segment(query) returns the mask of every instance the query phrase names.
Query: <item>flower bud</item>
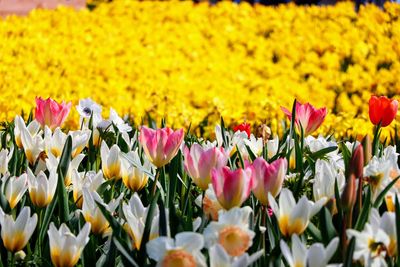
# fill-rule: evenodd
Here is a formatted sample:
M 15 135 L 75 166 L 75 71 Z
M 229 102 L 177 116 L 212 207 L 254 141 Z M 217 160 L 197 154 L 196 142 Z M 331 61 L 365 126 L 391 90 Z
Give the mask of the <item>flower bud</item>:
M 342 205 L 345 210 L 351 210 L 355 204 L 356 200 L 356 178 L 354 173 L 351 173 L 347 179 L 341 198 Z
M 363 147 L 362 145 L 358 145 L 356 149 L 354 151 L 352 157 L 350 161 L 350 167 L 349 165 L 350 171 L 350 175 L 353 174 L 355 175 L 355 178 L 359 178 L 363 176 L 364 160 L 364 154 Z
M 364 166 L 366 166 L 371 159 L 372 157 L 372 141 L 370 135 L 367 134 L 363 139 L 362 142 L 363 147 L 364 151 Z

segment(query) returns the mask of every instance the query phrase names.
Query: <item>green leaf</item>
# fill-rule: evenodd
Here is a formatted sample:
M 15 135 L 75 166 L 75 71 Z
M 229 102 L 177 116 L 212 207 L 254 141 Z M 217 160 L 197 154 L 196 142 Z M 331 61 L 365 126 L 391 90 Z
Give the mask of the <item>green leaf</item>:
M 392 180 L 378 196 L 373 205 L 375 209 L 376 208 L 379 208 L 381 206 L 382 202 L 384 199 L 387 193 L 399 179 L 400 177 L 400 176 L 397 176 L 396 178 Z
M 329 244 L 329 243 L 337 234 L 336 230 L 332 222 L 332 217 L 330 211 L 325 207 L 324 207 L 319 211 L 320 226 L 322 237 L 325 245 Z
M 113 237 L 112 241 L 113 241 L 117 249 L 120 253 L 122 256 L 124 258 L 129 262 L 130 266 L 138 267 L 139 266 L 131 256 L 129 250 L 126 249 L 116 237 Z
M 116 236 L 125 238 L 126 237 L 126 233 L 122 228 L 122 227 L 118 222 L 110 213 L 103 204 L 96 201 L 95 202 L 96 204 L 110 225 L 110 226 L 112 229 L 114 237 L 116 234 Z
M 323 158 L 323 157 L 331 152 L 335 151 L 339 147 L 335 146 L 330 146 L 332 147 L 327 147 L 315 152 L 310 155 L 310 157 L 314 159 L 314 160 Z
M 41 246 L 42 243 L 43 245 L 43 241 L 49 227 L 50 222 L 56 205 L 57 202 L 58 204 L 58 197 L 56 194 L 53 198 L 52 202 L 47 206 L 40 230 L 38 238 L 38 241 L 37 246 Z
M 396 227 L 396 234 L 397 240 L 400 240 L 400 205 L 398 197 L 396 195 L 395 202 L 395 209 Z M 400 266 L 400 246 L 397 242 L 397 262 L 396 266 Z
M 116 254 L 116 247 L 115 242 L 111 242 L 110 245 L 109 249 L 107 253 L 105 261 L 104 261 L 102 266 L 116 266 L 116 263 L 115 265 L 117 255 Z M 111 241 L 114 236 L 114 232 L 111 237 Z
M 65 223 L 69 220 L 69 213 L 68 196 L 65 187 L 64 183 L 65 177 L 68 171 L 69 165 L 71 160 L 72 144 L 72 137 L 68 136 L 65 144 L 63 150 L 58 167 L 57 166 L 58 176 L 57 189 L 56 189 L 58 197 L 58 207 L 60 214 L 60 222 Z
M 146 252 L 146 245 L 149 240 L 152 222 L 154 217 L 157 205 L 157 202 L 160 195 L 160 191 L 157 191 L 152 200 L 150 206 L 149 206 L 144 229 L 140 247 L 139 252 L 139 264 L 142 266 L 144 264 L 146 257 L 147 253 Z
M 368 219 L 370 210 L 371 208 L 371 189 L 369 186 L 367 189 L 367 194 L 365 197 L 362 208 L 361 212 L 356 222 L 354 229 L 361 231 L 364 227 Z
M 246 148 L 248 153 L 251 160 L 252 161 L 254 161 L 257 157 L 253 152 L 248 145 L 245 145 Z
M 352 261 L 353 263 L 353 255 L 355 247 L 355 241 L 356 243 L 355 237 L 352 237 L 347 248 L 346 254 L 345 257 L 343 264 L 343 267 L 351 267 L 353 266 Z
M 311 222 L 310 222 L 307 228 L 307 232 L 311 235 L 316 242 L 322 242 L 323 238 L 322 237 L 321 231 Z

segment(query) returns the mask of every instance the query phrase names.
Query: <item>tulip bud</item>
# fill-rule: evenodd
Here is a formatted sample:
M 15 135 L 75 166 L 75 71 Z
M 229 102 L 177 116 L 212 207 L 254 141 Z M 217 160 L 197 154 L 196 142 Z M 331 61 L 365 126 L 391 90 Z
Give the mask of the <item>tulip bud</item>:
M 263 124 L 257 128 L 257 137 L 261 137 L 263 140 L 264 144 L 266 143 L 271 135 L 271 130 L 267 125 Z
M 362 142 L 363 147 L 364 151 L 364 166 L 366 166 L 371 159 L 372 157 L 372 141 L 370 135 L 367 134 L 363 139 Z
M 354 173 L 351 173 L 346 182 L 341 198 L 342 205 L 345 210 L 351 210 L 355 204 L 356 200 L 356 178 Z
M 354 151 L 352 157 L 350 161 L 350 167 L 349 165 L 350 170 L 350 174 L 354 174 L 356 178 L 359 178 L 363 176 L 364 160 L 364 156 L 363 147 L 362 145 L 358 145 L 356 149 Z

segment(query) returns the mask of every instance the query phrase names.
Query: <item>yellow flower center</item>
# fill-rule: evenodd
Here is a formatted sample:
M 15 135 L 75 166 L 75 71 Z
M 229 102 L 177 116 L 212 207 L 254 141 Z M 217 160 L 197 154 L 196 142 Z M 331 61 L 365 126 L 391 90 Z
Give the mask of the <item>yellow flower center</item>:
M 193 256 L 189 253 L 183 250 L 170 250 L 172 251 L 168 251 L 161 264 L 162 267 L 194 267 L 196 266 L 196 262 Z
M 219 234 L 219 242 L 224 248 L 227 252 L 229 254 L 232 256 L 239 256 L 245 253 L 250 246 L 250 241 L 251 243 L 250 236 L 245 231 L 240 228 L 236 226 L 228 226 L 223 229 Z

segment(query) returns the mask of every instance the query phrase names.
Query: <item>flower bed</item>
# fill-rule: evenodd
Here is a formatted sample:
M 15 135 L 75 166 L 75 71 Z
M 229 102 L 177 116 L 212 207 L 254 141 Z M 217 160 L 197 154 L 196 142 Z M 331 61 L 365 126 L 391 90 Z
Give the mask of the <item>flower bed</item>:
M 362 142 L 336 141 L 332 136 L 316 138 L 312 136 L 323 124 L 327 114 L 327 108 L 318 109 L 308 103 L 302 104 L 296 101 L 291 109 L 281 108 L 290 122 L 281 139 L 265 125 L 258 137 L 253 134 L 248 123 L 237 125 L 233 131 L 225 127 L 224 121 L 215 127 L 216 140 L 208 140 L 181 129 L 174 130 L 163 124 L 161 128 L 155 125 L 134 127 L 125 121 L 112 109 L 108 119 L 102 117 L 102 107 L 90 99 L 82 99 L 76 107 L 82 129 L 66 131 L 60 129 L 71 110 L 71 102 L 58 103 L 51 99 L 36 98 L 36 109 L 26 122 L 19 116 L 1 130 L 0 173 L 1 177 L 0 212 L 1 240 L 0 244 L 1 264 L 6 267 L 26 264 L 64 266 L 144 266 L 282 266 L 349 266 L 396 266 L 400 260 L 399 229 L 400 214 L 399 193 L 398 137 L 380 142 L 381 129 L 391 126 L 398 110 L 398 101 L 383 97 L 371 96 L 367 106 L 371 123 L 374 127 L 374 138 L 366 135 Z
M 8 17 L 0 23 L 0 120 L 10 120 L 22 110 L 28 113 L 33 105 L 32 99 L 39 94 L 72 101 L 75 105 L 79 99 L 90 96 L 106 107 L 113 106 L 121 114 L 132 114 L 137 125 L 149 114 L 158 121 L 165 117 L 169 125 L 187 128 L 190 124 L 195 132 L 207 136 L 213 135 L 214 126 L 223 116 L 228 126 L 245 120 L 252 125 L 266 123 L 275 131 L 282 131 L 280 125 L 283 115 L 279 110 L 280 106 L 290 107 L 295 96 L 300 102 L 311 102 L 318 107 L 325 106 L 329 111 L 325 123 L 318 131 L 327 135 L 361 137 L 372 130 L 365 105 L 371 93 L 395 96 L 400 91 L 399 78 L 400 36 L 399 5 L 387 4 L 385 13 L 374 6 L 363 6 L 359 14 L 355 14 L 353 4 L 345 3 L 329 7 L 301 7 L 290 5 L 274 7 L 239 5 L 227 2 L 212 6 L 205 4 L 194 5 L 191 1 L 157 3 L 153 2 L 113 1 L 113 3 L 101 5 L 93 11 L 61 8 L 56 11 L 35 10 L 26 17 Z M 74 110 L 67 124 L 77 129 L 78 115 Z M 383 136 L 393 135 L 393 126 L 384 129 Z

